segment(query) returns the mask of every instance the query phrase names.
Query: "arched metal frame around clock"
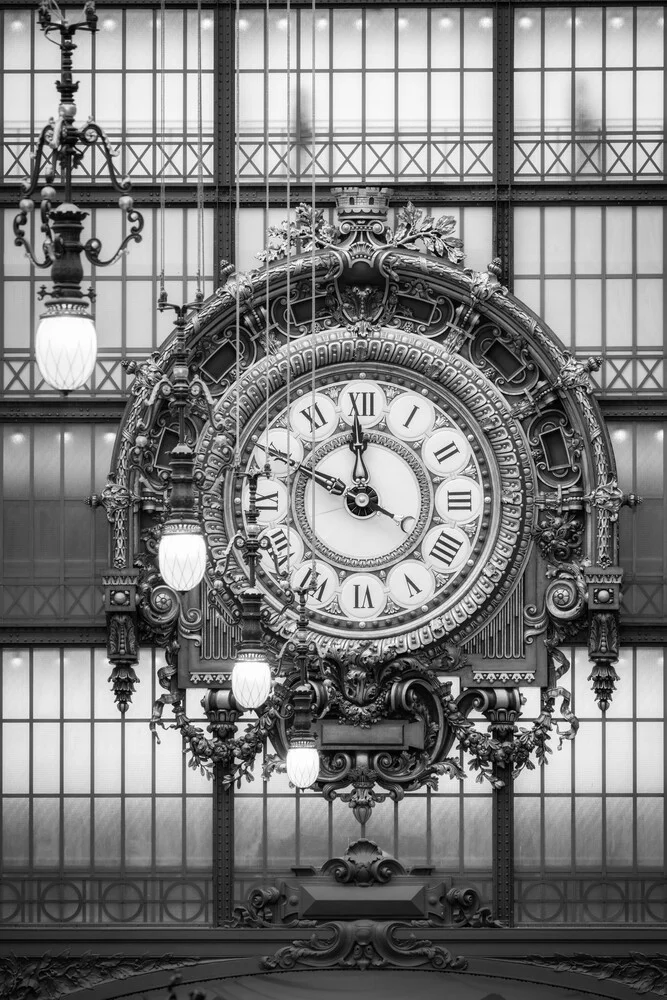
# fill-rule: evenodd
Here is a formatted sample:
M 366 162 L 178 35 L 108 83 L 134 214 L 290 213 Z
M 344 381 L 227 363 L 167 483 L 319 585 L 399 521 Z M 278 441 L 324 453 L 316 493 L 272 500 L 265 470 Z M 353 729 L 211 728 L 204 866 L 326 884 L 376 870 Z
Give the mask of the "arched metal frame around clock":
M 332 648 L 339 655 L 352 652 L 361 639 L 380 659 L 444 642 L 461 642 L 494 613 L 515 585 L 530 550 L 534 507 L 533 487 L 528 442 L 505 400 L 490 381 L 461 357 L 451 355 L 438 344 L 412 333 L 389 329 L 373 330 L 364 341 L 363 370 L 358 363 L 358 340 L 348 331 L 336 329 L 304 337 L 252 366 L 216 405 L 216 424 L 209 425 L 199 442 L 199 461 L 203 476 L 202 502 L 205 528 L 213 562 L 221 564 L 231 536 L 242 526 L 239 479 L 230 468 L 220 483 L 224 503 L 214 486 L 220 479 L 221 462 L 233 445 L 238 410 L 240 465 L 244 468 L 265 425 L 267 391 L 270 419 L 286 406 L 288 374 L 292 396 L 310 391 L 314 358 L 316 383 L 348 379 L 354 374 L 428 390 L 428 397 L 448 409 L 458 426 L 465 429 L 483 472 L 483 484 L 488 500 L 469 558 L 469 567 L 438 592 L 424 610 L 395 616 L 394 622 L 366 623 L 366 629 L 353 622 L 315 611 L 311 613 L 311 627 L 323 652 Z M 286 638 L 293 631 L 293 616 L 284 613 L 284 596 L 265 575 L 263 581 L 272 610 L 269 624 Z M 495 425 L 487 432 L 482 427 L 490 422 Z
M 240 373 L 241 383 L 252 372 L 241 398 L 240 421 L 245 427 L 261 409 L 267 390 L 259 374 L 266 368 L 277 374 L 285 364 L 286 304 L 291 301 L 292 379 L 307 378 L 310 371 L 309 351 L 300 347 L 310 337 L 331 337 L 327 351 L 352 350 L 356 365 L 363 364 L 378 336 L 416 337 L 422 358 L 432 349 L 439 364 L 446 355 L 449 370 L 461 374 L 461 401 L 484 385 L 485 398 L 497 400 L 497 412 L 479 420 L 482 441 L 504 425 L 517 428 L 516 457 L 529 442 L 525 494 L 536 515 L 524 510 L 524 525 L 533 519 L 549 579 L 543 613 L 537 607 L 529 626 L 536 635 L 549 617 L 574 629 L 587 611 L 598 613 L 605 662 L 615 658 L 613 642 L 619 590 L 617 516 L 622 502 L 608 436 L 591 390 L 590 365 L 577 362 L 533 313 L 502 289 L 493 273 L 471 272 L 432 254 L 397 246 L 381 220 L 342 220 L 334 244 L 305 255 L 285 259 L 226 282 L 186 324 L 185 336 L 191 369 L 200 375 L 218 408 Z M 159 466 L 155 430 L 162 418 L 155 387 L 171 372 L 175 342 L 173 338 L 151 360 L 138 367 L 115 451 L 112 480 L 101 498 L 112 526 L 110 568 L 106 583 L 108 613 L 126 614 L 128 630 L 137 606 L 140 632 L 150 641 L 167 642 L 180 616 L 182 630 L 196 645 L 207 613 L 205 593 L 200 611 L 181 607 L 180 599 L 161 584 L 155 570 L 155 542 L 159 529 L 150 529 L 150 512 L 164 510 L 164 497 L 146 481 L 145 468 Z M 549 470 L 539 455 L 544 439 L 560 433 L 567 460 L 561 469 Z M 458 604 L 461 620 L 453 622 L 459 636 L 473 635 L 484 617 L 476 600 L 468 609 L 462 599 Z M 194 403 L 191 424 L 199 435 L 198 452 L 208 439 L 210 414 L 201 398 Z M 490 363 L 494 346 L 514 355 L 517 370 L 508 378 Z M 233 602 L 218 593 L 214 603 L 233 634 Z M 370 281 L 364 301 L 353 281 L 361 262 Z M 139 599 L 129 598 L 128 609 L 114 604 L 116 590 L 137 588 Z M 498 495 L 509 509 L 516 504 L 516 484 Z M 220 483 L 231 454 L 219 455 L 216 488 Z M 113 662 L 132 662 L 130 654 L 109 649 Z M 593 598 L 596 583 L 600 591 L 611 604 L 597 607 Z M 310 307 L 312 276 L 316 285 L 315 318 Z M 218 426 L 218 432 L 233 436 L 232 426 Z M 529 545 L 527 527 L 521 543 Z

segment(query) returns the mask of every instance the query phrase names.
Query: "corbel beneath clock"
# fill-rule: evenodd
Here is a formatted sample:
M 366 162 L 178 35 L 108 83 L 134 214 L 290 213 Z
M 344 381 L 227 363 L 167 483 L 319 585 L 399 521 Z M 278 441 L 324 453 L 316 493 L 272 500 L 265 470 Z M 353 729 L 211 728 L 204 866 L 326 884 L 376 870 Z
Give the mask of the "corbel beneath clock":
M 416 928 L 477 927 L 493 928 L 502 926 L 480 902 L 478 894 L 472 889 L 452 886 L 451 880 L 436 880 L 430 867 L 413 868 L 409 871 L 397 860 L 384 852 L 372 841 L 362 838 L 351 844 L 343 856 L 330 859 L 317 871 L 307 867 L 292 868 L 295 877 L 278 885 L 254 888 L 250 891 L 246 906 L 236 908 L 229 925 L 236 928 L 288 926 L 312 929 L 309 939 L 295 941 L 262 960 L 264 969 L 315 968 L 422 968 L 462 970 L 467 967 L 467 960 L 428 940 L 404 933 Z

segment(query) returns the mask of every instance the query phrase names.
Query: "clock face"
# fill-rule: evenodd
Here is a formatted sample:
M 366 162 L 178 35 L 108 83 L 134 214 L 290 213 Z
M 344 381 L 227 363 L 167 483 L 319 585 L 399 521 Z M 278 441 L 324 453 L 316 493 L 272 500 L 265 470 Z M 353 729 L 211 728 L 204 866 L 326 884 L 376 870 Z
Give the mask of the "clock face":
M 317 391 L 305 393 L 275 416 L 259 436 L 252 435 L 245 471 L 270 465 L 270 476 L 259 477 L 257 497 L 260 524 L 271 548 L 261 560 L 260 581 L 269 593 L 279 593 L 287 576 L 293 589 L 308 587 L 311 619 L 335 629 L 351 622 L 368 631 L 385 631 L 406 622 L 415 612 L 426 615 L 446 599 L 479 551 L 491 517 L 490 477 L 481 451 L 472 434 L 445 411 L 444 402 L 385 378 L 337 379 Z M 248 484 L 241 493 L 241 511 L 248 510 Z
M 257 574 L 275 630 L 287 635 L 293 626 L 294 612 L 285 611 L 285 588 L 308 588 L 309 627 L 324 644 L 357 641 L 362 634 L 381 648 L 404 644 L 427 645 L 445 633 L 480 611 L 498 582 L 506 583 L 512 557 L 524 556 L 529 543 L 525 516 L 530 490 L 521 480 L 519 453 L 511 470 L 508 461 L 522 444 L 503 428 L 499 448 L 482 428 L 479 417 L 443 381 L 412 374 L 402 366 L 377 363 L 323 365 L 314 378 L 305 375 L 269 394 L 268 405 L 260 405 L 241 422 L 239 457 L 241 472 L 260 471 L 257 493 L 258 524 L 264 544 Z M 224 515 L 220 543 L 247 529 L 248 479 L 228 471 L 223 482 Z M 512 478 L 512 511 L 504 517 L 502 493 L 506 477 Z M 220 413 L 231 413 L 234 400 L 230 395 Z M 493 416 L 487 400 L 483 413 Z M 209 530 L 209 543 L 218 540 Z

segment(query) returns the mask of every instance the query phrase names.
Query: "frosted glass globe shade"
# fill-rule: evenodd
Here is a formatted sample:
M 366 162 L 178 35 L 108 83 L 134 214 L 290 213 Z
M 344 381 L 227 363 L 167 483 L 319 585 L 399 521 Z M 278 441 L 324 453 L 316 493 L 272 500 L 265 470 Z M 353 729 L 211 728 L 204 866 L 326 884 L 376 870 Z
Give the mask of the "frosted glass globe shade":
M 320 768 L 319 753 L 314 745 L 298 745 L 289 747 L 286 759 L 287 774 L 291 783 L 298 788 L 304 789 L 313 785 L 318 776 Z
M 36 358 L 41 375 L 47 383 L 58 390 L 67 392 L 82 387 L 90 377 L 95 367 L 97 348 L 97 341 L 94 323 L 89 315 L 64 310 L 59 312 L 49 312 L 42 316 L 37 329 L 35 346 Z
M 231 676 L 231 682 L 232 692 L 237 703 L 245 708 L 254 709 L 262 705 L 268 699 L 271 689 L 271 674 L 268 662 L 262 659 L 245 659 L 239 658 L 234 665 Z
M 176 531 L 162 534 L 158 551 L 158 558 L 160 574 L 167 585 L 177 591 L 188 591 L 197 586 L 203 578 L 206 567 L 206 549 L 205 540 L 199 530 L 180 533 Z

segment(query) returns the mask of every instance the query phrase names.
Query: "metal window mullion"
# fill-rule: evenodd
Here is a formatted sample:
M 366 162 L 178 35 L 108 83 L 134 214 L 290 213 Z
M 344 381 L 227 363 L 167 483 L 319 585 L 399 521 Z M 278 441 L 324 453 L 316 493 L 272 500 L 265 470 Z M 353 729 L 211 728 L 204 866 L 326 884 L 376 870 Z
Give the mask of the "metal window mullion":
M 93 120 L 97 121 L 96 97 L 97 89 L 96 83 L 97 79 L 96 37 L 96 33 L 91 33 L 90 39 L 91 47 L 90 80 L 91 112 Z M 90 151 L 90 183 L 94 184 L 96 179 L 97 169 L 97 150 L 94 144 Z M 122 135 L 126 134 L 124 127 Z
M 571 839 L 569 875 L 571 878 L 576 872 L 576 851 L 577 841 L 576 818 L 576 756 L 578 748 L 573 743 L 570 766 L 570 793 L 569 797 L 570 801 L 571 825 Z M 580 668 L 575 656 L 575 649 L 572 645 L 569 649 L 570 661 L 574 668 L 573 673 Z M 567 912 L 568 901 L 566 895 L 566 921 L 570 915 Z M 574 692 L 575 680 L 573 675 L 572 682 L 572 687 Z M 576 713 L 576 704 L 573 709 Z
M 400 149 L 402 140 L 401 133 L 399 105 L 400 97 L 400 92 L 401 70 L 398 64 L 400 51 L 399 44 L 398 8 L 394 8 L 393 12 L 394 18 L 394 54 L 393 58 L 394 68 L 394 132 L 393 155 L 394 180 L 397 184 L 400 180 L 399 169 L 399 161 Z
M 636 180 L 638 173 L 637 157 L 638 155 L 638 135 L 637 92 L 638 58 L 637 35 L 637 8 L 631 9 L 633 35 L 632 40 L 633 55 L 632 64 L 632 123 L 631 127 L 632 141 L 632 177 Z
M 608 142 L 607 119 L 606 111 L 607 109 L 607 102 L 606 98 L 607 90 L 607 25 L 606 14 L 609 12 L 605 9 L 601 18 L 602 44 L 602 65 L 600 69 L 601 77 L 601 96 L 602 100 L 601 113 L 601 134 L 600 161 L 600 180 L 604 180 L 607 176 L 608 160 Z
M 607 251 L 607 207 L 601 207 L 601 257 L 600 280 L 600 325 L 601 347 L 602 354 L 606 356 L 607 334 L 607 278 L 608 274 Z
M 540 206 L 538 210 L 539 214 L 539 270 L 540 292 L 540 315 L 544 316 L 545 312 L 546 294 L 545 252 L 545 227 L 544 214 L 546 210 L 544 206 Z
M 293 113 L 294 129 L 295 162 L 294 179 L 296 183 L 300 183 L 302 171 L 302 124 L 301 113 L 302 109 L 301 92 L 301 12 L 298 7 L 292 12 L 296 23 L 296 44 L 295 91 L 295 97 Z M 289 141 L 290 153 L 289 160 L 290 166 L 292 161 L 291 150 L 291 131 L 292 121 L 289 125 L 290 131 Z M 288 66 L 288 84 L 291 94 L 291 79 L 292 69 Z M 291 17 L 288 29 L 291 33 Z M 310 99 L 314 104 L 314 93 Z
M 152 302 L 154 307 L 151 311 L 151 342 L 153 349 L 157 349 L 158 343 L 158 312 L 156 306 L 158 295 L 158 286 L 160 269 L 159 264 L 159 242 L 158 238 L 154 238 L 151 242 L 152 246 L 151 254 L 152 262 L 150 279 L 152 295 Z M 152 227 L 152 232 L 157 234 L 158 220 L 158 209 L 154 208 L 150 208 L 145 216 L 150 216 Z
M 188 177 L 188 145 L 189 141 L 188 110 L 187 103 L 189 87 L 189 77 L 187 55 L 187 39 L 188 27 L 187 8 L 181 8 L 179 11 L 182 21 L 182 65 L 181 74 L 183 81 L 182 103 L 183 123 L 182 172 L 181 181 L 185 183 Z M 188 302 L 186 297 L 183 302 Z
M 126 722 L 125 715 L 121 714 L 119 721 L 120 729 L 120 759 L 119 763 L 120 773 L 120 791 L 118 795 L 120 820 L 119 841 L 119 869 L 118 876 L 120 880 L 126 881 L 128 875 L 126 863 L 126 805 L 125 770 L 126 756 L 125 752 Z M 152 741 L 152 753 L 155 754 L 155 741 Z
M 235 11 L 231 5 L 217 7 L 217 34 L 214 64 L 216 74 L 215 83 L 215 100 L 217 119 L 216 137 L 217 143 L 215 176 L 216 192 L 220 186 L 231 194 L 235 181 L 235 163 L 234 152 L 236 143 L 235 92 Z M 231 201 L 217 202 L 216 223 L 216 261 L 225 260 L 234 261 L 235 224 L 233 205 Z
M 89 673 L 89 742 L 90 764 L 89 816 L 90 820 L 89 833 L 89 851 L 91 874 L 94 874 L 97 864 L 95 849 L 96 796 L 95 769 L 95 723 L 94 700 L 95 690 L 94 686 L 95 672 L 95 651 L 93 647 L 89 647 L 88 669 Z
M 156 888 L 158 886 L 156 856 L 156 819 L 157 809 L 156 778 L 157 741 L 152 739 L 151 766 L 151 827 L 150 832 L 151 844 L 150 861 L 149 866 L 153 884 Z M 144 909 L 144 922 L 148 922 L 150 906 L 156 906 L 158 919 L 161 924 L 164 920 L 164 909 L 162 893 L 158 891 L 158 897 L 156 902 L 149 903 Z M 150 659 L 151 670 L 152 704 L 157 696 L 155 688 L 155 682 L 157 671 L 157 666 L 155 661 L 156 651 L 153 646 Z
M 539 163 L 540 169 L 539 176 L 540 180 L 544 180 L 545 176 L 545 157 L 546 135 L 545 96 L 547 73 L 548 71 L 545 66 L 546 40 L 546 11 L 542 9 L 540 24 L 540 51 L 541 55 L 540 76 L 540 140 Z
M 59 804 L 59 816 L 58 820 L 59 832 L 59 851 L 58 855 L 59 861 L 58 867 L 59 877 L 63 880 L 65 872 L 64 849 L 65 828 L 64 773 L 64 707 L 63 702 L 64 680 L 64 651 L 62 647 L 58 647 L 58 674 L 60 695 L 59 716 L 58 720 L 59 734 L 59 792 L 58 796 Z
M 159 183 L 160 179 L 159 173 L 160 167 L 158 163 L 158 152 L 160 145 L 164 146 L 164 122 L 160 122 L 162 131 L 158 139 L 158 88 L 164 68 L 160 63 L 159 75 L 157 70 L 158 64 L 158 25 L 159 10 L 152 10 L 152 64 L 153 68 L 151 92 L 152 114 L 152 170 L 155 183 Z M 127 98 L 126 83 L 127 71 L 123 71 L 123 106 L 122 110 L 123 120 L 123 127 L 125 130 L 125 117 Z M 154 247 L 158 242 L 157 234 L 153 241 Z M 153 274 L 157 276 L 158 270 L 154 267 Z M 160 31 L 164 31 L 164 25 L 160 23 Z
M 462 875 L 465 871 L 465 856 L 464 852 L 465 834 L 465 798 L 463 786 L 463 781 L 459 781 L 458 793 L 459 809 L 459 849 L 458 870 L 457 874 Z M 460 765 L 464 768 L 464 754 L 461 749 L 459 761 Z
M 664 475 L 664 470 L 667 469 L 667 432 L 667 425 L 664 420 L 662 423 L 663 439 L 663 477 Z M 667 596 L 667 579 L 665 579 L 664 570 L 663 571 L 662 598 L 664 607 L 666 607 L 665 600 Z M 663 522 L 667 521 L 667 499 L 666 495 L 667 491 L 663 489 Z M 663 568 L 667 563 L 667 537 L 663 536 Z M 663 239 L 667 239 L 667 234 L 663 234 Z M 667 852 L 663 860 L 667 862 Z M 665 770 L 665 775 L 667 775 L 667 766 Z M 667 720 L 667 714 L 663 717 Z M 663 208 L 663 218 L 665 213 Z
M 301 805 L 302 791 L 298 788 L 296 788 L 295 793 L 295 861 L 297 865 L 301 865 Z
M 362 116 L 361 121 L 361 183 L 365 183 L 367 178 L 367 140 L 366 89 L 366 38 L 367 30 L 366 17 L 367 13 L 365 8 L 360 8 L 362 23 L 361 52 L 361 112 Z
M 33 646 L 26 647 L 28 659 L 29 679 L 29 717 L 28 721 L 29 733 L 28 756 L 28 825 L 29 829 L 28 858 L 28 866 L 30 874 L 33 875 L 35 868 L 34 837 L 34 782 L 33 778 L 34 758 L 34 742 L 35 738 L 34 725 L 34 703 Z
M 181 863 L 181 872 L 186 873 L 188 869 L 187 850 L 187 812 L 188 802 L 187 779 L 188 769 L 186 756 L 183 752 L 180 759 L 181 769 Z M 185 708 L 185 700 L 186 694 L 183 700 Z M 155 800 L 155 794 L 151 797 Z
M 572 181 L 576 180 L 577 174 L 577 137 L 576 100 L 577 66 L 576 59 L 576 7 L 572 5 L 571 12 L 571 91 L 570 103 L 571 125 L 570 170 L 570 178 Z
M 433 30 L 432 26 L 433 8 L 429 8 L 426 17 L 427 73 L 427 105 L 426 120 L 427 136 L 429 140 L 426 145 L 426 180 L 428 184 L 433 184 L 432 167 L 432 137 L 433 133 L 432 124 L 432 46 Z M 430 818 L 430 797 L 429 795 L 428 806 L 428 814 Z M 429 847 L 429 859 L 430 857 L 430 845 Z
M 636 356 L 638 355 L 639 341 L 638 318 L 637 314 L 638 310 L 638 276 L 637 253 L 637 215 L 636 206 L 630 206 L 631 218 L 631 306 L 632 338 L 631 345 L 632 353 Z M 636 360 L 633 364 L 637 365 Z M 638 384 L 638 377 L 636 381 Z
M 433 865 L 432 853 L 432 789 L 427 784 L 426 792 L 426 865 Z
M 60 448 L 60 488 L 58 497 L 60 513 L 59 535 L 60 549 L 59 583 L 61 600 L 62 617 L 65 618 L 66 600 L 66 583 L 67 579 L 66 568 L 67 557 L 66 546 L 66 531 L 65 526 L 66 522 L 65 477 L 65 425 L 64 421 L 59 424 Z
M 656 652 L 662 652 L 663 676 L 663 698 L 662 713 L 663 735 L 663 775 L 667 775 L 667 687 L 665 673 L 665 665 L 667 658 L 667 646 L 655 646 Z M 662 807 L 663 811 L 663 852 L 662 867 L 664 869 L 667 858 L 667 825 L 664 820 L 665 806 L 665 801 L 664 796 L 661 796 Z M 663 435 L 663 462 L 667 457 L 667 435 Z
M 546 878 L 547 869 L 546 858 L 546 797 L 547 797 L 545 777 L 545 769 L 543 766 L 540 770 L 540 784 L 539 805 L 540 827 L 540 851 L 539 870 L 541 878 Z
M 262 809 L 262 876 L 266 877 L 268 873 L 268 782 L 263 782 L 263 790 L 261 795 Z M 266 743 L 264 743 L 262 753 L 264 763 L 266 759 Z
M 606 715 L 602 712 L 600 721 L 601 733 L 601 843 L 601 878 L 606 881 L 608 877 L 607 862 L 607 802 L 608 804 L 607 785 L 606 753 L 607 743 L 607 720 Z
M 94 509 L 90 508 L 88 516 L 90 550 L 88 568 L 88 579 L 91 581 L 96 579 L 96 535 L 95 531 L 96 523 L 96 515 Z M 91 495 L 95 493 L 96 487 L 95 477 L 97 444 L 96 426 L 89 424 L 90 446 L 90 465 L 89 469 L 90 473 L 89 479 Z M 97 590 L 94 584 L 90 589 Z M 92 613 L 95 614 L 95 608 Z
M 334 30 L 335 22 L 333 16 L 333 10 L 327 11 L 329 22 L 329 56 L 327 73 L 329 78 L 328 97 L 328 104 L 329 116 L 328 127 L 329 139 L 328 162 L 329 166 L 328 175 L 328 180 L 330 184 L 334 181 L 334 144 L 333 140 L 334 102 L 334 61 L 333 57 L 334 53 Z
M 637 800 L 638 796 L 637 785 L 637 755 L 638 737 L 637 714 L 637 649 L 635 646 L 632 650 L 633 667 L 632 678 L 632 717 L 631 721 L 632 729 L 633 758 L 632 765 L 632 803 L 633 807 L 632 814 L 632 870 L 635 875 L 638 871 L 637 840 L 636 834 L 637 826 Z
M 464 68 L 464 9 L 459 8 L 459 73 L 460 77 L 459 98 L 459 155 L 458 159 L 459 169 L 459 180 L 463 180 L 464 174 L 465 150 L 466 135 L 465 106 L 464 96 L 467 83 L 467 77 Z

